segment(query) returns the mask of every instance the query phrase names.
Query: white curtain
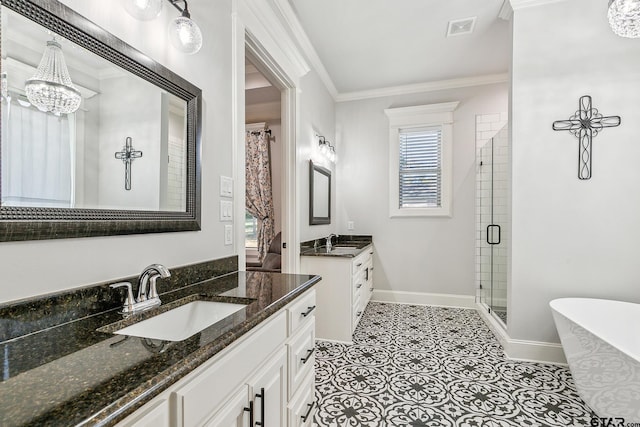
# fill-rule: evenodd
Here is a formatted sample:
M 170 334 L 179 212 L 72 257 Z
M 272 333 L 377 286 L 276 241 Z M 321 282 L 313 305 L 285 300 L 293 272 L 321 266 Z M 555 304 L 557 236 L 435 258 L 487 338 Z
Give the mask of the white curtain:
M 74 201 L 75 139 L 75 118 L 71 115 L 57 116 L 42 112 L 32 107 L 25 107 L 14 101 L 8 107 L 3 99 L 2 118 L 1 153 L 2 169 L 1 186 L 2 206 L 13 206 L 73 207 Z

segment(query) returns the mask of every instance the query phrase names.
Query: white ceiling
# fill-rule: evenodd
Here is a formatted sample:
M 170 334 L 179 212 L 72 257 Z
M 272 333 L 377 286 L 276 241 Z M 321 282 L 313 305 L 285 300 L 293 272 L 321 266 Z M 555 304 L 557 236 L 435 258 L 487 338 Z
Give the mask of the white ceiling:
M 509 23 L 497 17 L 504 0 L 289 0 L 320 59 L 339 93 L 345 93 L 495 74 L 507 73 L 510 56 L 510 44 Z M 446 38 L 448 21 L 477 16 L 474 33 Z

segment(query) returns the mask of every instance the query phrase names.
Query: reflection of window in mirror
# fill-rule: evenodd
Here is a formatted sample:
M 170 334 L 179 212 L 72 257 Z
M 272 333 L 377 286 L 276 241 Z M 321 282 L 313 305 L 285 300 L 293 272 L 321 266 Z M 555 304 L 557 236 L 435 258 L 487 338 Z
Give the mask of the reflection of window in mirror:
M 247 211 L 245 211 L 245 244 L 246 248 L 257 249 L 257 240 L 258 226 L 257 219 L 253 216 Z

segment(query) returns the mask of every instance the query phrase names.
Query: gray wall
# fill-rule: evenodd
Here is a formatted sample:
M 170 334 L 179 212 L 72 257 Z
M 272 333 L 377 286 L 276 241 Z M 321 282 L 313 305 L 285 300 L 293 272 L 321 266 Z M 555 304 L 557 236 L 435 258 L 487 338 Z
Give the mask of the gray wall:
M 232 0 L 189 3 L 191 13 L 203 32 L 204 41 L 202 50 L 196 55 L 186 56 L 174 50 L 165 36 L 169 20 L 175 17 L 176 11 L 166 4 L 160 17 L 154 21 L 142 22 L 134 20 L 119 5 L 97 0 L 63 0 L 67 5 L 193 83 L 203 90 L 202 164 L 202 230 L 198 232 L 171 233 L 58 240 L 0 243 L 0 255 L 2 274 L 0 303 L 40 294 L 58 291 L 137 274 L 148 264 L 157 262 L 172 267 L 237 254 L 233 246 L 224 246 L 224 223 L 219 222 L 219 175 L 233 176 L 233 151 L 232 52 Z M 306 161 L 313 144 L 307 137 L 313 125 L 330 135 L 334 132 L 335 111 L 333 101 L 319 79 L 312 71 L 300 81 L 299 123 L 301 135 L 306 136 L 298 142 L 298 198 L 304 207 L 307 194 L 308 178 Z M 333 226 L 313 229 L 305 225 L 306 211 L 302 208 L 300 232 L 303 238 L 327 233 Z
M 510 338 L 546 342 L 559 342 L 547 302 L 558 297 L 595 297 L 640 302 L 638 247 L 640 240 L 640 170 L 637 163 L 640 158 L 640 125 L 638 105 L 640 100 L 640 44 L 638 40 L 622 39 L 611 32 L 607 23 L 606 3 L 599 0 L 567 0 L 515 11 L 514 20 L 512 84 L 512 150 L 513 161 L 511 306 L 508 330 Z M 620 127 L 603 130 L 593 141 L 593 178 L 582 182 L 577 178 L 578 140 L 567 132 L 554 132 L 551 126 L 554 121 L 568 118 L 578 109 L 578 98 L 583 95 L 592 95 L 595 108 L 605 115 L 620 115 L 623 119 Z
M 508 90 L 507 83 L 467 88 L 339 103 L 337 107 L 336 120 L 339 161 L 338 166 L 338 231 L 343 234 L 373 234 L 376 250 L 374 277 L 376 289 L 395 291 L 474 295 L 475 266 L 475 127 L 477 114 L 498 113 L 507 109 Z M 449 218 L 389 218 L 389 180 L 388 149 L 389 139 L 388 122 L 383 109 L 445 102 L 460 101 L 458 108 L 454 111 L 453 140 L 453 216 Z M 347 230 L 347 221 L 355 221 L 354 231 Z

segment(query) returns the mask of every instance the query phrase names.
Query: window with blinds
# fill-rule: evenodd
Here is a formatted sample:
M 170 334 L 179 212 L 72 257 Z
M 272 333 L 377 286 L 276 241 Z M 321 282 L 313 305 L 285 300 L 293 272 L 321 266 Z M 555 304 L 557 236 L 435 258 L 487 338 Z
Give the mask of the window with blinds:
M 421 129 L 399 129 L 399 181 L 398 208 L 429 208 L 442 207 L 442 132 L 441 126 Z

